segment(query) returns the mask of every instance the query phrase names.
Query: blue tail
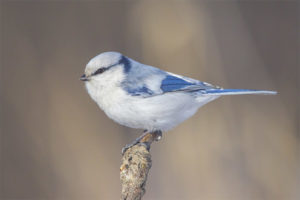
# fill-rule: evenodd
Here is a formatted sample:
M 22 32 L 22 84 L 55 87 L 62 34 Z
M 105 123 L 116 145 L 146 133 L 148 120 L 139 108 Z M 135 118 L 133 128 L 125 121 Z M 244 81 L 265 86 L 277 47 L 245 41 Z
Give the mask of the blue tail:
M 275 91 L 256 90 L 242 89 L 208 89 L 207 91 L 206 89 L 204 93 L 203 91 L 203 95 L 208 96 L 212 96 L 229 95 L 234 95 L 251 94 L 259 94 L 270 95 L 274 95 L 278 93 Z

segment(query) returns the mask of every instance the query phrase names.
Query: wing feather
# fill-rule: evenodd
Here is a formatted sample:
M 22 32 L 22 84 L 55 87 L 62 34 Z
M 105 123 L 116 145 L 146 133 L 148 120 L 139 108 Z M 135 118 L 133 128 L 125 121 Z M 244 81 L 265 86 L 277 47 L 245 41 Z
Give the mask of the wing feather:
M 162 81 L 161 85 L 161 89 L 164 93 L 169 92 L 180 92 L 178 91 L 192 92 L 202 90 L 213 89 L 218 88 L 214 86 L 205 82 L 203 82 L 189 78 L 173 74 L 169 73 L 168 74 Z
M 219 88 L 207 83 L 196 80 L 186 77 L 163 71 L 159 69 L 154 67 L 141 64 L 131 60 L 131 66 L 130 70 L 126 74 L 126 78 L 121 84 L 124 90 L 129 94 L 133 96 L 149 97 L 171 92 L 193 92 L 202 90 L 204 91 L 210 89 L 215 89 Z

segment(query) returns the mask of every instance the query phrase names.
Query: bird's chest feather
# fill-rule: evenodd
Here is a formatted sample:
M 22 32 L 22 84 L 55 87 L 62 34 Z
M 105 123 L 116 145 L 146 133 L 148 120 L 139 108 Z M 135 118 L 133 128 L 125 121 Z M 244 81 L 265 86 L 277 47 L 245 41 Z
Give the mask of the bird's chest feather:
M 118 87 L 108 87 L 110 86 L 99 88 L 101 87 L 94 87 L 91 85 L 87 85 L 87 89 L 89 93 L 92 98 L 98 105 L 110 118 L 119 123 L 125 125 L 129 125 L 127 121 L 133 114 L 134 110 L 134 106 L 132 100 L 130 96 L 126 95 L 125 91 Z

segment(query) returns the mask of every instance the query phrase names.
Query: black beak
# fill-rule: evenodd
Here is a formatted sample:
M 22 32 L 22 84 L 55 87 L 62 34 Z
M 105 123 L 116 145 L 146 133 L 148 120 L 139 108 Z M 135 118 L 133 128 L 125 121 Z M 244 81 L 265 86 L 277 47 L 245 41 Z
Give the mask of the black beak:
M 83 74 L 80 78 L 79 80 L 84 81 L 88 81 L 89 80 L 88 77 L 87 78 L 85 74 Z

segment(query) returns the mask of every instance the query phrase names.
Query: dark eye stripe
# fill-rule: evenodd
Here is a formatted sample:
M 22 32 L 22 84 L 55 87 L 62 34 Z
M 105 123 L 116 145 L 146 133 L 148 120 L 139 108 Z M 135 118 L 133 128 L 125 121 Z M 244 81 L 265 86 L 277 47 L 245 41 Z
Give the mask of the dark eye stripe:
M 102 73 L 108 69 L 106 68 L 99 68 L 98 70 L 93 73 L 93 75 L 101 74 Z
M 100 74 L 113 67 L 118 65 L 123 64 L 124 66 L 125 72 L 128 72 L 130 70 L 131 66 L 129 60 L 124 56 L 122 56 L 118 63 L 117 63 L 105 68 L 101 67 L 103 68 L 100 68 L 91 75 L 95 75 Z

